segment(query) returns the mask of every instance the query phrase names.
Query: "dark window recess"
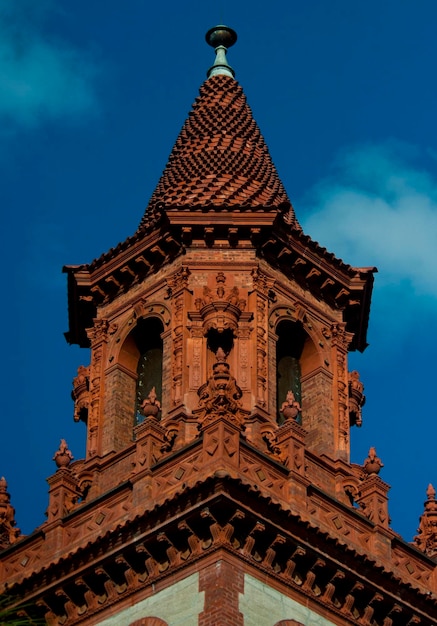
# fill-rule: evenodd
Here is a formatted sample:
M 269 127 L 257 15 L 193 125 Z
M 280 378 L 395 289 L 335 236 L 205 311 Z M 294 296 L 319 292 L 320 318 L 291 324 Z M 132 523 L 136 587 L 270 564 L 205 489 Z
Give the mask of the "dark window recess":
M 163 326 L 159 319 L 155 318 L 148 318 L 139 321 L 134 332 L 135 341 L 140 353 L 137 369 L 137 379 L 135 405 L 135 422 L 139 423 L 144 420 L 144 416 L 141 410 L 141 406 L 143 401 L 149 394 L 154 386 L 157 398 L 162 404 L 162 375 L 163 353 L 163 343 L 161 337 L 163 330 Z
M 277 411 L 279 424 L 284 420 L 279 410 L 286 398 L 287 392 L 291 390 L 294 394 L 297 401 L 302 403 L 301 376 L 301 365 L 300 360 L 307 335 L 299 322 L 283 321 L 278 324 L 277 331 L 278 338 L 276 347 L 277 387 Z M 297 420 L 300 424 L 301 416 L 299 415 Z

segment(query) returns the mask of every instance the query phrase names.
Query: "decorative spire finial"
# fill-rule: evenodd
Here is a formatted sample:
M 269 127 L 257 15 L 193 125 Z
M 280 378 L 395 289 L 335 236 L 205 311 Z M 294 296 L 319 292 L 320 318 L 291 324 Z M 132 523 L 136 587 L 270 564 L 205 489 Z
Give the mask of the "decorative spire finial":
M 66 443 L 65 439 L 60 439 L 60 445 L 58 449 L 55 453 L 53 459 L 57 465 L 58 469 L 68 467 L 74 458 L 71 452 L 68 448 L 68 444 Z
M 208 78 L 219 74 L 234 77 L 235 73 L 233 69 L 229 65 L 227 61 L 226 54 L 228 48 L 235 44 L 237 40 L 237 33 L 232 29 L 223 25 L 219 25 L 210 29 L 205 35 L 206 42 L 214 48 L 216 53 L 216 58 L 214 63 L 207 73 Z
M 4 477 L 0 477 L 0 550 L 4 549 L 16 542 L 20 534 L 20 529 L 16 528 L 15 515 L 15 511 L 10 502 L 10 496 L 7 490 L 7 483 Z
M 379 473 L 381 469 L 384 465 L 379 457 L 377 456 L 375 447 L 371 447 L 369 450 L 368 456 L 365 460 L 363 466 L 364 472 L 368 475 L 375 475 Z
M 427 498 L 424 504 L 424 512 L 420 518 L 420 524 L 418 530 L 418 535 L 414 537 L 414 542 L 419 549 L 432 558 L 437 558 L 437 508 L 436 491 L 432 484 L 429 484 L 426 492 Z

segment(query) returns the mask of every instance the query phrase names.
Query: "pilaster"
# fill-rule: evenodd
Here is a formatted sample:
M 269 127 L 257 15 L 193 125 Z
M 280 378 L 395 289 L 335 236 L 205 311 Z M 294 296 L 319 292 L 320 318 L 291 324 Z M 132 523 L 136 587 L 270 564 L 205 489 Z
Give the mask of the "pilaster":
M 87 335 L 91 343 L 91 362 L 89 376 L 89 393 L 90 397 L 88 415 L 87 438 L 87 450 L 86 455 L 88 459 L 96 455 L 114 450 L 113 437 L 115 415 L 110 420 L 106 415 L 104 433 L 102 431 L 104 388 L 105 377 L 102 375 L 107 356 L 107 342 L 108 338 L 109 322 L 103 319 L 93 319 L 93 327 L 87 329 Z

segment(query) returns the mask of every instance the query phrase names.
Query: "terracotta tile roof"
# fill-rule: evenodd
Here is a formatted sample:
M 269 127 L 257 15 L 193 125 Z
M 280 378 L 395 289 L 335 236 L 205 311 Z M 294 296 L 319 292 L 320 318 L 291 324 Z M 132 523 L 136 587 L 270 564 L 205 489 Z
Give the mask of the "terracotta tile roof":
M 164 208 L 179 207 L 274 207 L 290 202 L 271 159 L 267 146 L 254 119 L 241 86 L 232 78 L 222 74 L 207 79 L 201 87 L 200 92 L 174 146 L 165 169 L 149 203 L 149 211 L 159 202 Z M 141 226 L 148 221 L 144 215 Z

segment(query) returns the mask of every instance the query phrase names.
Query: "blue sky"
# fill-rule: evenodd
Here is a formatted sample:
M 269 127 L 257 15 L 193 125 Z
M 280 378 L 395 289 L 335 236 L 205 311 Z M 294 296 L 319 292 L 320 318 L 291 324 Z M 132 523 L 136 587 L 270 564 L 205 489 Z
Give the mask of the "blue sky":
M 393 529 L 410 541 L 415 534 L 429 481 L 437 486 L 436 448 L 437 256 L 437 142 L 435 132 L 437 85 L 435 78 L 437 7 L 435 0 L 366 0 L 198 1 L 155 3 L 139 0 L 123 3 L 113 0 L 40 0 L 0 1 L 0 103 L 1 227 L 3 360 L 0 474 L 7 478 L 18 525 L 26 535 L 42 522 L 48 501 L 45 478 L 54 472 L 53 454 L 63 436 L 77 459 L 84 455 L 85 427 L 74 423 L 71 383 L 79 364 L 89 364 L 88 351 L 67 345 L 62 334 L 67 330 L 66 278 L 61 272 L 62 265 L 89 262 L 134 233 L 214 54 L 204 41 L 205 31 L 223 21 L 237 30 L 239 40 L 228 54 L 305 232 L 351 265 L 378 266 L 366 352 L 352 356 L 350 367 L 360 370 L 367 398 L 362 428 L 352 431 L 352 461 L 362 463 L 373 445 L 385 464 L 380 476 L 392 486 L 389 505 Z

